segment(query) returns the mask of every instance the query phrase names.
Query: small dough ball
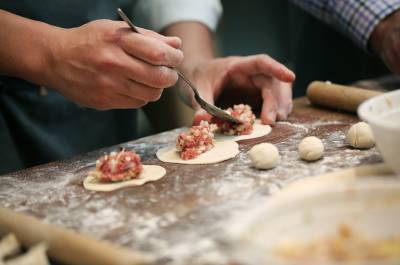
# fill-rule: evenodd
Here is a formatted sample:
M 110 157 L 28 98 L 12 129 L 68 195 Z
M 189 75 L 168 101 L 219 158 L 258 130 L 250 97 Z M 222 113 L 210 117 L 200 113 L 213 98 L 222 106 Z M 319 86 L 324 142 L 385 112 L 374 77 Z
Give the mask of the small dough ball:
M 351 145 L 352 147 L 362 149 L 371 148 L 375 145 L 375 141 L 373 133 L 371 128 L 370 125 L 364 122 L 358 122 L 350 127 L 349 131 L 347 133 L 346 139 L 347 143 Z
M 255 168 L 262 169 L 269 169 L 273 168 L 278 164 L 280 157 L 279 152 L 275 145 L 268 143 L 262 143 L 254 146 L 250 149 L 249 154 L 252 164 Z
M 303 139 L 298 146 L 298 150 L 300 158 L 306 161 L 314 161 L 320 159 L 323 155 L 324 150 L 324 146 L 321 140 L 318 138 L 314 136 L 310 136 Z

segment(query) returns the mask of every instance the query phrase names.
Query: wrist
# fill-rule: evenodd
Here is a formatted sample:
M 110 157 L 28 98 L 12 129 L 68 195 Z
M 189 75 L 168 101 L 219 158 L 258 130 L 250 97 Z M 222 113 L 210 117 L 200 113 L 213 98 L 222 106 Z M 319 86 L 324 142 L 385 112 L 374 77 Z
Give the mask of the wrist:
M 44 37 L 41 44 L 39 53 L 41 58 L 37 62 L 36 75 L 41 79 L 36 82 L 42 85 L 48 86 L 54 89 L 56 84 L 53 81 L 55 74 L 54 72 L 57 68 L 57 63 L 63 55 L 62 54 L 63 44 L 62 40 L 63 40 L 70 29 L 60 28 L 45 24 L 43 32 L 44 32 Z
M 49 45 L 51 41 L 57 38 L 54 33 L 58 28 L 45 23 L 29 19 L 4 11 L 0 11 L 0 25 L 2 25 L 2 29 L 0 32 L 0 45 L 2 49 L 0 52 L 0 72 L 6 75 L 21 78 L 36 84 L 46 85 L 46 74 L 49 68 L 50 54 Z

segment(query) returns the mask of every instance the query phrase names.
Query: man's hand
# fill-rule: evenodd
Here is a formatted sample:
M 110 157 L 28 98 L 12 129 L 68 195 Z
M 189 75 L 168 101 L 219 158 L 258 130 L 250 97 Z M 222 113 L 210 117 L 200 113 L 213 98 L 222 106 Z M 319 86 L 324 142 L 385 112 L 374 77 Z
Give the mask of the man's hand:
M 139 29 L 141 34 L 134 33 L 125 22 L 106 20 L 100 20 L 94 21 L 77 28 L 67 29 L 60 28 L 44 23 L 24 18 L 5 11 L 0 10 L 0 24 L 2 28 L 0 32 L 0 73 L 11 76 L 21 78 L 34 83 L 55 89 L 68 98 L 84 106 L 100 109 L 125 108 L 138 108 L 150 101 L 155 101 L 160 97 L 164 88 L 174 85 L 178 79 L 177 73 L 168 67 L 177 67 L 183 61 L 183 54 L 181 50 L 181 40 L 176 37 L 165 37 L 149 30 Z
M 241 89 L 243 92 L 240 98 L 235 99 L 238 103 L 249 94 L 260 91 L 263 101 L 263 105 L 261 115 L 261 119 L 264 124 L 271 124 L 278 120 L 286 119 L 292 108 L 292 97 L 291 84 L 294 80 L 295 76 L 290 70 L 267 55 L 259 55 L 244 57 L 235 56 L 215 59 L 214 56 L 212 40 L 212 33 L 203 24 L 195 22 L 183 22 L 173 24 L 164 30 L 166 35 L 179 36 L 183 41 L 183 49 L 185 56 L 185 60 L 181 67 L 182 71 L 197 85 L 203 98 L 213 104 L 223 90 L 229 87 L 234 88 Z M 210 116 L 200 109 L 193 98 L 192 92 L 186 87 L 186 89 L 181 89 L 181 93 L 197 111 L 193 123 L 198 123 L 203 119 L 210 119 Z
M 164 89 L 175 84 L 178 79 L 177 73 L 168 67 L 177 67 L 183 61 L 183 54 L 180 49 L 181 43 L 180 39 L 176 37 L 165 37 L 149 30 L 139 29 L 141 34 L 134 33 L 124 22 L 105 20 L 97 20 L 74 29 L 61 30 L 58 38 L 50 43 L 51 55 L 50 65 L 46 74 L 49 86 L 55 89 L 68 98 L 82 105 L 98 109 L 129 108 L 139 108 L 151 101 L 155 101 L 159 99 Z
M 385 63 L 389 69 L 395 73 L 400 74 L 400 10 L 395 12 L 389 16 L 379 23 L 372 33 L 369 41 L 369 45 L 376 53 L 380 55 Z
M 223 90 L 228 87 L 234 87 L 243 90 L 243 99 L 247 95 L 255 90 L 259 90 L 263 100 L 263 104 L 261 114 L 261 120 L 263 124 L 272 124 L 277 120 L 285 120 L 292 109 L 292 92 L 291 84 L 294 80 L 295 76 L 290 70 L 267 55 L 257 55 L 245 57 L 230 57 L 208 60 L 197 64 L 188 72 L 191 79 L 201 89 L 200 93 L 205 100 L 213 104 Z M 194 120 L 194 124 L 198 123 L 202 120 L 208 120 L 211 118 L 205 111 L 200 109 L 194 101 L 191 102 L 197 111 Z M 237 99 L 239 104 L 241 99 Z

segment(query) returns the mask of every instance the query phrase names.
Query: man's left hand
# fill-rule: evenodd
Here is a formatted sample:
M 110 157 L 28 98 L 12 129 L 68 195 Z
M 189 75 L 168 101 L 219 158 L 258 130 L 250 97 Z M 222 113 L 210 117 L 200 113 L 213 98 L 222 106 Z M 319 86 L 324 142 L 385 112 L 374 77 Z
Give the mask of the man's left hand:
M 197 86 L 201 90 L 200 93 L 203 98 L 210 103 L 214 103 L 224 89 L 228 87 L 231 87 L 243 90 L 243 97 L 255 90 L 260 90 L 263 101 L 261 116 L 261 120 L 263 124 L 272 124 L 277 120 L 285 120 L 292 109 L 292 86 L 295 76 L 293 72 L 267 55 L 257 55 L 244 57 L 236 56 L 208 60 L 197 63 L 193 67 L 184 69 L 188 76 Z M 211 116 L 203 110 L 192 100 L 193 107 L 197 110 L 192 124 L 197 124 L 202 120 L 210 120 Z

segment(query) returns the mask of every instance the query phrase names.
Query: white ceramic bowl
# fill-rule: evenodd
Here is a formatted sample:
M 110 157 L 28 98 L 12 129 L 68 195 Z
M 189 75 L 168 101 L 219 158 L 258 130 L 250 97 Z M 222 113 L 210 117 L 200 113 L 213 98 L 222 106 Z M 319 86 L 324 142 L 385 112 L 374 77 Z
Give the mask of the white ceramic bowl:
M 358 112 L 361 119 L 370 124 L 373 131 L 377 146 L 379 149 L 386 163 L 400 176 L 400 90 L 397 90 L 372 98 L 366 101 L 359 107 Z
M 284 265 L 327 264 L 342 265 L 354 264 L 373 265 L 388 265 L 399 264 L 399 260 L 383 262 L 384 261 L 355 263 L 347 262 L 319 262 L 305 261 L 283 260 L 275 255 L 273 250 L 283 241 L 288 240 L 299 242 L 310 242 L 314 239 L 335 234 L 337 228 L 344 224 L 349 226 L 352 231 L 359 232 L 373 238 L 385 238 L 400 235 L 399 221 L 400 217 L 400 183 L 397 179 L 380 177 L 365 177 L 342 183 L 338 182 L 337 184 L 329 183 L 323 189 L 321 184 L 317 191 L 310 188 L 310 192 L 289 192 L 283 193 L 269 201 L 255 214 L 250 214 L 252 217 L 242 221 L 230 231 L 228 231 L 233 243 L 231 248 L 232 258 L 240 264 L 253 265 L 265 264 Z

